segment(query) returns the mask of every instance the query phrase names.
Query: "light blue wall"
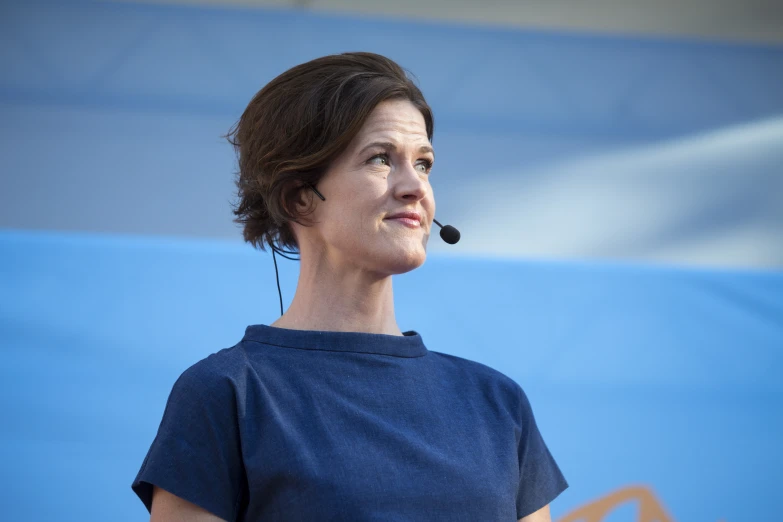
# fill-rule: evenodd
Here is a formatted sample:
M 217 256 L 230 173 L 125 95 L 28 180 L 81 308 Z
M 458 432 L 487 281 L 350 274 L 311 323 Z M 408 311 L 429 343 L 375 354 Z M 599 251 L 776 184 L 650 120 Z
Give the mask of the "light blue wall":
M 676 520 L 774 520 L 779 512 L 778 489 L 783 480 L 783 418 L 780 414 L 783 397 L 783 273 L 663 269 L 646 266 L 526 262 L 454 258 L 432 255 L 420 270 L 395 278 L 395 296 L 400 327 L 419 330 L 429 348 L 479 361 L 512 376 L 527 392 L 546 440 L 572 486 L 552 507 L 556 516 L 631 483 L 650 486 Z M 8 520 L 143 520 L 146 512 L 129 487 L 154 436 L 171 386 L 181 371 L 208 354 L 239 342 L 247 324 L 272 323 L 279 314 L 272 260 L 248 248 L 220 242 L 5 231 L 0 236 L 0 342 L 4 355 L 0 369 L 1 454 L 0 486 L 12 500 L 4 509 Z M 295 290 L 296 263 L 281 264 L 281 281 L 286 304 Z
M 233 194 L 234 157 L 221 138 L 260 86 L 293 65 L 327 53 L 365 49 L 386 54 L 414 72 L 435 112 L 437 161 L 432 177 L 441 219 L 465 227 L 465 240 L 450 252 L 581 258 L 587 257 L 652 259 L 676 262 L 783 267 L 783 83 L 783 47 L 531 31 L 317 14 L 287 10 L 249 10 L 82 1 L 64 2 L 3 2 L 0 19 L 3 48 L 0 60 L 0 153 L 3 159 L 0 199 L 0 227 L 221 237 L 240 240 L 227 204 Z M 502 234 L 493 233 L 501 218 L 508 220 Z

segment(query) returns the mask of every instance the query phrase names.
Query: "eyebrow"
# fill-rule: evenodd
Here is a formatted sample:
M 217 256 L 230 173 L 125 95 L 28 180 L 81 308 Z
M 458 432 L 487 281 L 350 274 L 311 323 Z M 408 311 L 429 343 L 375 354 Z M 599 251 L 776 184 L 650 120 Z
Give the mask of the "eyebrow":
M 390 142 L 373 142 L 362 148 L 360 152 L 357 154 L 361 155 L 368 149 L 375 147 L 379 147 L 387 149 L 392 151 L 396 151 L 397 147 L 394 143 Z M 430 146 L 422 146 L 417 150 L 421 153 L 430 153 L 434 154 L 434 149 Z

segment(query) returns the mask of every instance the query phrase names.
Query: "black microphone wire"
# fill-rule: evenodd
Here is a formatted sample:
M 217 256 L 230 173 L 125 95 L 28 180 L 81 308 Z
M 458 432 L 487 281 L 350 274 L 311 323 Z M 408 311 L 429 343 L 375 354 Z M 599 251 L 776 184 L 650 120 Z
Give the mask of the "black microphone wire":
M 276 281 L 279 297 L 281 316 L 284 314 L 282 296 L 279 278 L 279 274 L 276 259 L 276 254 L 286 259 L 296 261 L 300 261 L 301 255 L 299 252 L 282 249 L 276 246 L 275 245 L 273 240 L 269 244 L 272 250 L 273 260 L 275 268 Z M 325 202 L 325 198 L 314 186 L 310 185 L 309 186 L 318 197 Z M 300 257 L 290 257 L 298 254 Z
M 289 257 L 291 256 L 299 254 L 298 252 L 289 250 L 285 250 L 278 247 L 273 244 L 269 244 L 272 250 L 273 259 L 275 270 L 276 280 L 279 298 L 280 308 L 282 317 L 284 312 L 283 307 L 283 303 L 281 290 L 279 278 L 278 267 L 276 259 L 276 254 L 277 254 L 286 259 L 295 261 L 299 261 L 301 259 L 298 257 Z
M 282 317 L 283 313 L 283 309 L 282 296 L 279 279 L 277 261 L 276 263 L 275 249 L 276 248 L 272 247 L 272 253 L 275 270 L 276 279 L 280 305 L 281 315 Z

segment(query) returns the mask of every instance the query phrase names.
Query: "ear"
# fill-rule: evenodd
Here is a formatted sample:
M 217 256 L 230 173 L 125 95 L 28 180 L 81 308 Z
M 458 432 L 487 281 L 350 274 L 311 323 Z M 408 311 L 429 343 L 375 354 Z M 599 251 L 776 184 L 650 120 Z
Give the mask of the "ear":
M 312 212 L 315 206 L 313 197 L 314 195 L 310 188 L 310 186 L 301 182 L 297 183 L 296 193 L 292 200 L 295 206 L 296 213 L 301 215 Z
M 282 204 L 289 213 L 300 216 L 306 221 L 308 221 L 307 216 L 313 212 L 317 206 L 317 202 L 314 197 L 314 193 L 310 189 L 309 185 L 301 181 L 295 181 L 292 188 L 287 192 L 288 196 L 286 197 L 285 193 L 281 195 L 282 199 Z

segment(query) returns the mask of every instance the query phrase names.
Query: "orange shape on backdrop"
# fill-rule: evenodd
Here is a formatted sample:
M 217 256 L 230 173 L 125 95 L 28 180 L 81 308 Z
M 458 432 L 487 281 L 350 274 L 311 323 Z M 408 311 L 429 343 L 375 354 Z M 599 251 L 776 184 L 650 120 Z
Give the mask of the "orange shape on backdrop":
M 616 491 L 576 509 L 558 520 L 558 522 L 600 522 L 614 509 L 627 502 L 638 502 L 637 522 L 674 522 L 650 489 L 644 486 L 629 486 Z

